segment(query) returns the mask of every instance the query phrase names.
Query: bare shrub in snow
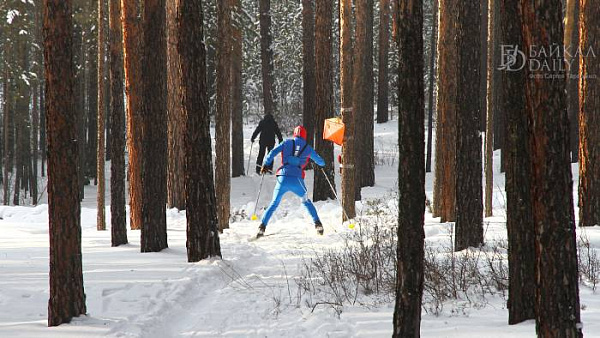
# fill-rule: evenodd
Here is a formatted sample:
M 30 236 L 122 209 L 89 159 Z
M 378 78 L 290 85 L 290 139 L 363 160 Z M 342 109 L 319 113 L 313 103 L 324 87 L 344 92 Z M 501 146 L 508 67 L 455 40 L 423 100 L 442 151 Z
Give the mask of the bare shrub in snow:
M 337 311 L 340 305 L 359 305 L 369 307 L 392 303 L 395 298 L 395 289 L 397 265 L 396 239 L 397 227 L 397 196 L 386 196 L 381 199 L 368 201 L 358 221 L 358 230 L 340 235 L 344 243 L 338 248 L 315 253 L 314 257 L 304 260 L 300 276 L 295 279 L 301 294 L 296 298 L 305 300 L 305 305 L 313 308 L 321 304 L 335 304 Z M 426 243 L 425 254 L 425 274 L 423 304 L 423 310 L 438 315 L 450 304 L 452 314 L 462 314 L 469 308 L 484 308 L 488 303 L 487 297 L 500 297 L 506 300 L 508 286 L 507 243 L 503 241 L 492 242 L 481 248 L 472 248 L 459 252 L 453 252 L 451 235 L 447 240 Z
M 589 286 L 595 291 L 600 281 L 600 258 L 595 247 L 591 244 L 586 232 L 585 229 L 582 229 L 577 242 L 580 283 Z

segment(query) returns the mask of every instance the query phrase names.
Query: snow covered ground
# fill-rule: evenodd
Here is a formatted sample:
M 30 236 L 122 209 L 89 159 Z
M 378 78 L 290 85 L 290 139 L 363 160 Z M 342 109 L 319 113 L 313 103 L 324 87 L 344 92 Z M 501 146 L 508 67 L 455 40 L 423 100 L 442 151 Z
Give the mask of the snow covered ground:
M 259 223 L 238 216 L 221 237 L 223 260 L 215 259 L 193 264 L 187 263 L 185 244 L 185 212 L 167 210 L 169 248 L 159 253 L 139 253 L 139 231 L 128 231 L 130 244 L 115 248 L 110 247 L 110 231 L 96 232 L 95 187 L 87 187 L 82 209 L 84 282 L 88 315 L 75 319 L 71 324 L 47 328 L 48 275 L 48 244 L 47 205 L 32 207 L 0 207 L 0 296 L 0 337 L 90 337 L 103 336 L 128 337 L 390 337 L 392 329 L 393 302 L 376 307 L 345 306 L 340 316 L 329 306 L 308 307 L 297 302 L 297 285 L 293 279 L 298 276 L 302 261 L 328 249 L 339 247 L 343 233 L 355 231 L 340 223 L 341 209 L 336 201 L 318 202 L 316 206 L 325 226 L 325 236 L 317 236 L 309 217 L 293 195 L 287 195 L 267 229 L 267 236 L 257 241 L 250 241 Z M 484 308 L 462 308 L 460 312 L 453 312 L 451 303 L 437 316 L 423 312 L 422 337 L 535 337 L 535 325 L 533 321 L 513 326 L 506 325 L 508 315 L 504 301 L 499 297 L 492 297 Z M 379 160 L 376 175 L 377 183 L 375 187 L 363 189 L 365 198 L 381 198 L 397 186 L 397 121 L 376 126 L 376 148 Z M 232 180 L 232 209 L 251 215 L 260 178 L 255 175 Z M 582 319 L 585 337 L 600 337 L 600 297 L 587 287 L 581 286 Z M 487 220 L 486 239 L 491 240 L 506 237 L 502 208 L 505 204 L 503 175 L 497 173 L 494 203 L 496 216 Z M 448 241 L 450 227 L 427 214 L 425 227 L 428 243 Z M 259 203 L 259 210 L 269 202 L 275 182 L 274 176 L 267 176 Z M 600 227 L 585 229 L 591 243 L 600 248 Z M 428 173 L 426 189 L 430 198 L 432 188 L 432 176 Z M 311 189 L 313 172 L 309 172 L 306 181 Z M 245 129 L 245 138 L 250 137 L 251 129 Z

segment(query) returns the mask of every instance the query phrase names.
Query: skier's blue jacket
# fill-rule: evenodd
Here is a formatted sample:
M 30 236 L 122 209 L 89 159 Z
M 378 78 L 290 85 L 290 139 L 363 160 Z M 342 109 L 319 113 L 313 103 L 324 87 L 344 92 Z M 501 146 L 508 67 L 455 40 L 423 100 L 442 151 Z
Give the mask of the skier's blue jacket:
M 308 163 L 309 159 L 312 159 L 318 166 L 324 166 L 325 162 L 310 145 L 308 145 L 304 139 L 300 137 L 296 137 L 292 139 L 287 139 L 269 152 L 262 165 L 268 166 L 272 165 L 275 157 L 280 153 L 282 154 L 282 166 L 277 171 L 276 175 L 279 176 L 300 177 L 304 178 L 304 168 Z

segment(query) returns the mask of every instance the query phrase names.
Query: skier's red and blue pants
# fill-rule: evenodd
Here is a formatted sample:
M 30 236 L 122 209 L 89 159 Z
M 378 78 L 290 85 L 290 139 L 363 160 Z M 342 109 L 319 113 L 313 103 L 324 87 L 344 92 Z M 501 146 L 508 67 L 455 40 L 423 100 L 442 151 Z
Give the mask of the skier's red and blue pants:
M 273 193 L 273 198 L 262 218 L 262 224 L 266 226 L 275 211 L 279 205 L 284 194 L 288 192 L 292 192 L 302 199 L 302 203 L 312 217 L 313 222 L 317 223 L 320 222 L 316 209 L 308 196 L 306 187 L 304 183 L 304 167 L 311 158 L 318 166 L 325 166 L 324 160 L 315 152 L 313 148 L 306 144 L 305 140 L 299 137 L 292 139 L 288 139 L 281 143 L 268 154 L 263 164 L 267 166 L 271 166 L 275 157 L 281 152 L 283 166 L 278 169 L 277 174 L 277 184 Z

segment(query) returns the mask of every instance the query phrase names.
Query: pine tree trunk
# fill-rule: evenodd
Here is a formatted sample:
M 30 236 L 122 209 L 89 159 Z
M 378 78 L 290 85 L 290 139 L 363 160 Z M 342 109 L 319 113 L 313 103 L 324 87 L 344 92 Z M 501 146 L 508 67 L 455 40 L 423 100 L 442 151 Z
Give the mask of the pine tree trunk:
M 362 72 L 355 72 L 353 76 L 360 76 L 357 74 L 362 74 L 365 85 L 361 92 L 354 89 L 354 98 L 362 95 L 362 107 L 357 109 L 357 113 L 366 123 L 359 124 L 363 127 L 362 135 L 357 137 L 357 141 L 362 143 L 357 151 L 364 157 L 364 161 L 357 162 L 361 167 L 358 171 L 358 179 L 360 183 L 360 187 L 365 187 L 374 186 L 375 181 L 374 170 L 374 75 L 373 68 L 374 52 L 373 48 L 374 6 L 373 0 L 356 0 L 357 34 L 357 38 L 359 29 L 358 19 L 361 15 L 364 25 L 361 30 L 364 34 L 364 58 L 362 62 Z M 357 107 L 357 105 L 352 106 Z
M 434 107 L 435 103 L 434 98 L 435 91 L 436 69 L 435 67 L 437 54 L 437 45 L 438 7 L 438 0 L 433 0 L 433 13 L 432 32 L 430 40 L 430 45 L 431 53 L 429 65 L 430 71 L 428 98 L 428 122 L 427 145 L 426 172 L 432 172 L 432 152 L 433 130 L 433 125 Z
M 45 109 L 45 82 L 40 85 L 40 141 L 41 163 L 41 177 L 45 177 L 46 173 L 47 149 L 47 139 Z
M 87 88 L 88 94 L 88 118 L 87 132 L 88 138 L 86 153 L 87 166 L 86 171 L 87 176 L 94 179 L 97 185 L 97 137 L 94 136 L 97 134 L 98 99 L 97 95 L 98 91 L 98 36 L 95 34 L 91 34 L 88 38 L 88 52 L 89 74 L 87 80 L 88 84 Z M 98 8 L 97 0 L 91 0 L 89 5 Z
M 141 252 L 158 252 L 168 247 L 167 240 L 166 217 L 167 184 L 166 180 L 167 158 L 167 98 L 166 17 L 166 5 L 165 0 L 146 0 L 144 4 L 142 30 L 143 28 L 142 76 L 141 80 L 142 88 L 141 121 L 143 126 L 141 164 L 142 169 L 141 173 L 142 187 L 141 200 L 142 222 L 141 237 Z
M 420 337 L 421 307 L 424 278 L 424 209 L 425 205 L 424 112 L 424 82 L 423 27 L 423 7 L 421 1 L 401 0 L 398 16 L 399 78 L 399 122 L 398 120 L 399 136 L 398 140 L 400 161 L 398 169 L 399 207 L 398 213 L 397 272 L 396 299 L 394 315 L 394 328 L 393 337 Z
M 16 73 L 17 75 L 14 79 L 16 88 L 15 121 L 15 156 L 16 174 L 14 182 L 14 186 L 13 205 L 19 205 L 21 197 L 21 190 L 26 190 L 26 183 L 27 179 L 25 169 L 27 165 L 26 156 L 28 142 L 27 133 L 29 115 L 30 97 L 29 84 L 21 78 L 29 73 L 28 57 L 28 50 L 27 41 L 23 39 L 16 43 L 15 58 Z M 14 21 L 13 24 L 17 25 L 17 29 L 25 29 L 25 23 L 20 20 L 18 22 Z
M 456 190 L 455 174 L 456 170 L 456 140 L 457 80 L 458 72 L 457 61 L 458 48 L 456 42 L 457 28 L 455 24 L 457 15 L 456 10 L 456 0 L 440 0 L 438 55 L 438 87 L 436 143 L 435 185 L 434 189 L 435 217 L 441 217 L 441 222 L 451 222 L 455 220 Z
M 273 53 L 271 27 L 270 0 L 259 0 L 259 18 L 261 45 L 261 65 L 263 84 L 263 94 L 264 114 L 271 114 L 275 116 L 276 112 L 275 101 L 274 96 L 276 92 L 273 74 Z
M 9 175 L 12 171 L 13 162 L 12 158 L 13 150 L 13 143 L 12 139 L 13 135 L 13 124 L 14 114 L 11 103 L 12 102 L 11 91 L 11 86 L 9 83 L 9 72 L 8 67 L 4 67 L 5 79 L 3 85 L 3 133 L 2 131 L 3 139 L 3 160 L 4 164 L 3 173 L 3 201 L 4 205 L 10 205 L 10 180 Z M 8 47 L 5 47 L 4 54 L 8 56 Z M 7 60 L 8 65 L 9 60 Z
M 352 38 L 353 34 L 352 23 L 353 18 L 352 11 L 352 0 L 342 0 L 340 3 L 340 20 L 341 24 L 340 39 L 340 98 L 342 119 L 345 126 L 344 140 L 342 150 L 341 178 L 342 180 L 342 205 L 345 212 L 342 216 L 344 222 L 347 218 L 351 219 L 356 216 L 355 203 L 355 194 L 356 190 L 355 183 L 356 179 L 355 174 L 356 159 L 355 152 L 355 126 L 354 113 L 352 105 L 352 92 L 353 80 L 352 76 L 353 60 L 353 51 Z
M 329 141 L 323 140 L 321 136 L 323 133 L 324 121 L 333 111 L 333 72 L 332 57 L 333 53 L 332 44 L 332 33 L 333 5 L 330 1 L 324 0 L 316 0 L 315 33 L 315 64 L 316 86 L 315 127 L 315 149 L 325 161 L 324 171 L 315 172 L 314 179 L 313 197 L 314 201 L 323 201 L 329 198 L 334 199 L 335 195 L 331 189 L 324 174 L 334 183 L 333 144 Z
M 48 155 L 49 178 L 48 183 L 48 202 L 50 245 L 49 265 L 50 295 L 48 306 L 48 326 L 55 326 L 69 322 L 73 318 L 86 313 L 85 297 L 83 283 L 81 251 L 80 205 L 78 190 L 77 170 L 78 156 L 76 116 L 73 103 L 74 77 L 72 63 L 73 54 L 72 45 L 72 29 L 71 0 L 44 0 L 44 52 L 46 87 L 46 107 L 48 134 L 48 148 L 51 150 Z
M 185 178 L 186 184 L 187 250 L 188 262 L 195 262 L 213 256 L 221 256 L 215 190 L 213 179 L 210 125 L 206 76 L 206 53 L 204 43 L 204 34 L 203 15 L 201 2 L 194 0 L 179 0 L 177 10 L 177 33 L 176 45 L 181 67 L 180 72 L 182 88 L 180 92 L 185 121 L 185 147 L 186 169 Z
M 316 100 L 315 55 L 315 7 L 314 0 L 302 0 L 302 24 L 303 34 L 302 36 L 303 46 L 303 125 L 307 132 L 307 141 L 310 145 L 314 145 L 315 133 L 315 104 Z
M 125 117 L 123 95 L 123 59 L 122 54 L 123 50 L 122 41 L 121 8 L 120 0 L 110 0 L 109 14 L 110 26 L 110 78 L 111 96 L 110 107 L 112 136 L 110 145 L 112 157 L 111 164 L 111 188 L 110 192 L 111 200 L 111 246 L 117 246 L 128 243 L 126 226 L 125 193 L 125 156 L 124 152 L 125 146 Z
M 506 158 L 506 181 L 505 185 L 507 204 L 508 258 L 509 268 L 509 296 L 507 305 L 509 312 L 509 324 L 516 324 L 535 318 L 535 231 L 532 209 L 532 171 L 529 147 L 531 132 L 525 110 L 525 95 L 526 77 L 525 72 L 502 72 L 502 95 L 506 100 L 500 102 L 500 110 L 505 111 L 507 131 Z M 495 4 L 500 2 L 500 11 L 494 13 L 494 21 L 499 22 L 502 29 L 501 33 L 498 37 L 502 44 L 514 46 L 522 46 L 522 15 L 519 10 L 519 0 L 493 0 Z
M 97 23 L 98 31 L 98 83 L 97 128 L 97 154 L 96 152 L 97 176 L 97 230 L 106 230 L 105 215 L 105 126 L 105 88 L 104 83 L 106 63 L 105 62 L 105 42 L 106 36 L 104 23 L 105 11 L 104 0 L 98 0 L 98 19 Z
M 496 76 L 494 64 L 494 50 L 500 46 L 497 44 L 496 25 L 496 4 L 501 0 L 488 0 L 488 8 L 482 9 L 488 11 L 488 27 L 486 27 L 488 31 L 487 50 L 487 88 L 486 92 L 487 100 L 485 124 L 485 164 L 484 168 L 485 174 L 485 202 L 484 200 L 485 217 L 491 217 L 493 213 L 492 196 L 493 198 L 493 131 L 494 109 L 498 102 L 494 100 L 495 92 L 499 90 L 495 85 L 494 77 Z
M 245 175 L 244 166 L 244 146 L 243 123 L 243 79 L 242 75 L 243 61 L 243 41 L 241 15 L 242 11 L 241 0 L 230 0 L 234 15 L 234 21 L 232 27 L 232 50 L 231 73 L 231 105 L 232 109 L 231 140 L 232 172 L 232 177 L 238 177 Z
M 595 55 L 587 54 L 589 50 L 595 52 L 600 50 L 600 28 L 597 23 L 600 18 L 600 7 L 588 0 L 582 0 L 581 27 L 581 48 L 583 53 L 580 57 L 581 69 L 580 73 L 581 83 L 580 95 L 581 99 L 581 110 L 579 118 L 580 131 L 579 144 L 580 159 L 579 176 L 579 214 L 580 226 L 591 226 L 600 225 L 600 93 L 600 82 L 597 77 L 600 73 L 600 62 Z
M 480 76 L 481 76 L 479 92 L 480 98 L 480 128 L 479 126 L 481 132 L 485 132 L 487 127 L 487 101 L 488 79 L 488 51 L 489 47 L 488 41 L 490 41 L 488 37 L 489 15 L 489 5 L 491 0 L 481 0 L 480 10 L 481 8 L 480 19 L 480 51 L 481 55 L 480 60 Z
M 578 119 L 580 110 L 579 85 L 578 77 L 579 71 L 579 60 L 575 53 L 580 45 L 579 27 L 580 9 L 580 0 L 566 0 L 566 16 L 564 26 L 565 26 L 564 45 L 570 52 L 564 55 L 568 72 L 567 81 L 567 110 L 569 115 L 570 127 L 571 157 L 571 162 L 576 163 L 579 161 L 578 155 L 579 147 L 579 137 L 580 127 Z
M 142 181 L 141 177 L 142 165 L 141 161 L 142 153 L 142 117 L 141 112 L 142 96 L 141 59 L 142 57 L 141 52 L 143 33 L 141 29 L 141 23 L 138 17 L 140 12 L 138 0 L 122 0 L 122 8 L 124 43 L 124 65 L 127 102 L 126 116 L 127 130 L 128 165 L 130 212 L 130 225 L 131 229 L 142 229 Z
M 388 121 L 388 99 L 389 79 L 388 75 L 389 33 L 390 9 L 390 0 L 379 0 L 380 12 L 379 41 L 379 61 L 378 84 L 377 119 L 377 123 L 384 123 Z
M 218 39 L 220 42 L 217 47 L 217 89 L 216 134 L 216 158 L 215 179 L 217 195 L 217 203 L 219 226 L 220 231 L 229 228 L 231 177 L 230 171 L 231 167 L 230 149 L 231 123 L 231 94 L 230 89 L 231 75 L 231 9 L 229 1 L 221 1 L 217 3 L 218 19 Z
M 471 247 L 477 247 L 483 244 L 483 210 L 482 187 L 482 140 L 479 132 L 481 112 L 481 97 L 472 93 L 479 93 L 481 77 L 480 70 L 481 57 L 480 20 L 481 6 L 479 2 L 461 2 L 458 6 L 458 24 L 457 35 L 458 55 L 457 112 L 456 124 L 457 128 L 456 161 L 456 213 L 455 236 L 455 250 L 459 251 Z
M 36 84 L 33 89 L 34 90 L 33 95 L 32 118 L 32 135 L 31 139 L 32 157 L 32 161 L 33 166 L 32 168 L 31 183 L 32 191 L 31 189 L 32 201 L 33 206 L 38 204 L 38 160 L 38 150 L 39 144 L 38 140 L 39 130 L 39 88 L 37 84 Z
M 547 70 L 527 71 L 526 94 L 526 113 L 529 123 L 532 127 L 530 143 L 532 160 L 533 196 L 533 213 L 535 228 L 536 271 L 536 330 L 539 337 L 581 337 L 580 311 L 577 256 L 569 146 L 569 128 L 567 111 L 564 72 L 558 67 Z M 524 39 L 523 43 L 525 55 L 535 55 L 542 47 L 549 51 L 552 43 L 563 39 L 561 4 L 559 0 L 541 0 L 534 3 L 522 3 Z M 564 66 L 562 57 L 552 53 L 548 55 L 536 55 L 537 60 L 554 65 Z
M 183 119 L 182 105 L 180 100 L 181 80 L 179 73 L 179 60 L 176 54 L 176 43 L 177 35 L 175 18 L 176 4 L 176 0 L 167 0 L 167 65 L 168 107 L 167 111 L 168 117 L 168 158 L 167 181 L 167 204 L 169 208 L 185 209 L 185 167 Z
M 78 161 L 79 187 L 79 197 L 81 201 L 84 199 L 85 189 L 85 166 L 86 124 L 85 95 L 85 46 L 84 42 L 86 38 L 82 28 L 76 25 L 74 39 L 74 53 L 78 53 L 74 63 L 75 71 L 75 99 L 77 119 L 78 133 L 79 163 Z

